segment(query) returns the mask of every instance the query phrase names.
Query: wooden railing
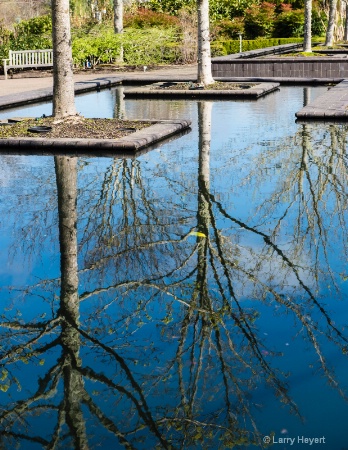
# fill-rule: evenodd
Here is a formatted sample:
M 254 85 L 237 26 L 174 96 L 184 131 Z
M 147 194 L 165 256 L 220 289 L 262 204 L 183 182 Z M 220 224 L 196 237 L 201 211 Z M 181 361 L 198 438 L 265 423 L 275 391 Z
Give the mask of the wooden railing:
M 13 51 L 9 51 L 9 59 L 3 59 L 3 65 L 4 69 L 5 81 L 7 78 L 7 73 L 8 69 L 17 68 L 24 68 L 53 67 L 53 49 L 44 49 L 42 50 L 33 50 Z

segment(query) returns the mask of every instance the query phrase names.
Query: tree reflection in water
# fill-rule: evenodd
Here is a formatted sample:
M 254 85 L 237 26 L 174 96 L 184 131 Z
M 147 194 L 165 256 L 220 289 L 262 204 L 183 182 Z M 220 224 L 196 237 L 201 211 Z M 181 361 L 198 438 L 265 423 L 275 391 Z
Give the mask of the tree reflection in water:
M 77 158 L 55 156 L 58 203 L 61 280 L 45 280 L 22 291 L 26 302 L 42 302 L 47 312 L 37 317 L 27 312 L 28 319 L 15 308 L 15 299 L 2 316 L 1 390 L 9 395 L 0 415 L 2 448 L 14 448 L 20 443 L 26 448 L 166 448 L 229 448 L 251 444 L 263 447 L 255 412 L 254 392 L 261 386 L 270 386 L 276 398 L 301 419 L 301 412 L 292 397 L 286 373 L 278 368 L 282 354 L 266 346 L 258 305 L 262 303 L 293 319 L 294 334 L 299 333 L 318 357 L 321 372 L 345 399 L 345 394 L 333 370 L 326 362 L 325 347 L 328 341 L 344 354 L 347 350 L 347 338 L 342 328 L 334 322 L 316 291 L 322 263 L 308 251 L 305 258 L 301 253 L 307 239 L 318 236 L 314 252 L 321 246 L 325 254 L 328 240 L 325 195 L 335 195 L 339 222 L 346 233 L 343 209 L 346 201 L 343 190 L 347 174 L 339 125 L 330 127 L 331 146 L 327 150 L 328 164 L 312 155 L 305 126 L 302 131 L 302 157 L 284 173 L 282 189 L 269 196 L 260 207 L 259 216 L 276 215 L 277 201 L 286 193 L 289 199 L 275 228 L 268 232 L 239 218 L 210 192 L 211 102 L 198 103 L 199 113 L 199 150 L 197 207 L 184 210 L 178 200 L 169 198 L 157 203 L 143 177 L 140 161 L 113 160 L 105 175 L 99 198 L 81 194 L 83 205 L 78 218 Z M 294 226 L 293 241 L 285 247 L 276 243 L 284 220 L 295 208 L 298 213 Z M 183 196 L 191 188 L 183 183 L 179 188 Z M 92 181 L 90 192 L 97 193 Z M 81 228 L 78 240 L 77 223 Z M 330 270 L 327 258 L 325 270 Z M 317 164 L 317 170 L 308 167 Z

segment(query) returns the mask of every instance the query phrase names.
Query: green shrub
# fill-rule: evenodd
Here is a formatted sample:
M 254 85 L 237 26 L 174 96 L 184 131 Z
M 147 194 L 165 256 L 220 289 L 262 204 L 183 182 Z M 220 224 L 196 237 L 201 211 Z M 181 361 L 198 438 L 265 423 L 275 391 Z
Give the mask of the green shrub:
M 122 47 L 123 51 L 123 59 L 125 64 L 134 65 L 145 65 L 167 63 L 175 63 L 179 57 L 178 50 L 178 39 L 176 30 L 169 28 L 164 29 L 154 27 L 146 30 L 128 28 L 121 34 L 114 34 L 112 29 L 101 31 L 97 37 L 94 33 L 73 39 L 72 47 L 74 63 L 81 66 L 88 60 L 94 65 L 101 63 L 112 63 L 118 60 L 120 53 Z
M 154 11 L 168 13 L 173 15 L 177 15 L 181 9 L 194 9 L 196 6 L 196 0 L 148 0 L 146 3 L 146 7 Z
M 219 22 L 225 20 L 232 20 L 237 17 L 243 16 L 246 9 L 250 7 L 256 0 L 210 0 L 209 2 L 210 18 L 212 22 Z
M 75 65 L 83 65 L 87 60 L 91 62 L 92 66 L 94 66 L 100 63 L 107 63 L 112 62 L 120 56 L 121 42 L 120 34 L 114 34 L 111 30 L 98 36 L 90 35 L 73 39 L 72 44 L 72 48 L 73 58 Z
M 124 18 L 124 26 L 132 28 L 140 28 L 142 29 L 150 27 L 161 27 L 168 28 L 178 26 L 179 22 L 177 18 L 171 15 L 150 10 L 146 8 L 140 8 L 135 11 L 129 13 L 125 13 Z
M 15 24 L 14 31 L 11 36 L 10 40 L 11 50 L 17 50 L 40 49 L 52 48 L 52 39 L 51 35 L 52 31 L 52 24 L 50 16 L 40 16 Z
M 315 36 L 323 36 L 325 35 L 327 18 L 324 11 L 320 11 L 316 8 L 313 8 L 312 13 L 312 35 Z
M 235 17 L 243 15 L 245 10 L 251 6 L 256 0 L 210 0 L 209 3 L 210 15 L 210 19 L 214 22 L 225 19 L 231 20 Z M 166 13 L 177 16 L 183 8 L 184 9 L 195 11 L 196 9 L 196 0 L 148 0 L 146 3 L 146 8 L 159 12 Z
M 177 31 L 174 29 L 167 29 L 153 28 L 147 30 L 128 29 L 123 33 L 122 44 L 123 42 L 124 60 L 125 63 L 133 65 L 143 65 L 167 63 L 172 63 L 176 62 L 179 56 L 178 51 L 178 40 Z
M 237 17 L 231 20 L 226 19 L 222 20 L 215 24 L 211 28 L 211 32 L 212 36 L 216 39 L 231 39 L 236 37 L 240 33 L 244 34 L 244 21 L 242 17 Z
M 276 18 L 274 22 L 273 36 L 278 37 L 282 37 L 286 38 L 293 37 L 299 37 L 303 36 L 304 30 L 304 10 L 291 10 L 289 11 L 285 11 L 279 14 Z
M 244 26 L 245 31 L 246 35 L 249 39 L 253 39 L 259 37 L 268 37 L 272 35 L 273 27 L 273 23 L 275 19 L 275 4 L 267 2 L 263 2 L 261 5 L 255 4 L 253 5 L 245 11 Z
M 9 30 L 5 27 L 2 21 L 0 21 L 0 61 L 2 64 L 2 59 L 8 58 L 8 51 L 11 49 L 10 44 L 11 34 Z

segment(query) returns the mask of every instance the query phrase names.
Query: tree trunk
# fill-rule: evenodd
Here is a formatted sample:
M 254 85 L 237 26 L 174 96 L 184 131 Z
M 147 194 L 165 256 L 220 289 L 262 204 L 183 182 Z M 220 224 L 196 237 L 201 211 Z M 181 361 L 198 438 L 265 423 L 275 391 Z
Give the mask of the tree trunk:
M 344 33 L 344 41 L 348 41 L 348 6 L 346 1 L 345 4 L 345 16 Z
M 75 101 L 74 96 L 73 63 L 72 55 L 71 40 L 70 23 L 69 0 L 52 0 L 52 17 L 53 29 L 52 33 L 53 45 L 53 56 L 54 60 L 53 75 L 53 116 L 61 118 L 76 115 Z
M 115 34 L 119 34 L 123 33 L 123 0 L 114 0 L 114 30 Z M 119 57 L 117 58 L 117 62 L 123 62 L 123 46 L 121 43 Z
M 114 0 L 114 31 L 116 34 L 124 32 L 123 31 L 123 0 Z
M 212 76 L 211 65 L 210 32 L 209 27 L 209 0 L 197 0 L 198 22 L 198 83 L 205 85 L 209 85 L 215 81 Z
M 303 51 L 306 52 L 312 52 L 311 38 L 312 36 L 311 26 L 312 14 L 312 0 L 305 0 L 305 9 L 304 14 L 305 18 L 304 29 L 304 42 Z
M 333 46 L 334 38 L 334 30 L 336 18 L 337 6 L 337 0 L 330 0 L 330 5 L 329 14 L 328 25 L 326 33 L 326 37 L 325 46 L 331 47 Z

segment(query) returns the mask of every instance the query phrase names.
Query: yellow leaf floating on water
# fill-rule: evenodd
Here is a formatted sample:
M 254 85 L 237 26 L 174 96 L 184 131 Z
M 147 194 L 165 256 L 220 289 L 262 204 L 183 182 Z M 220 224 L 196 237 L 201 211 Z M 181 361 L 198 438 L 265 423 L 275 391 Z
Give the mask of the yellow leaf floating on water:
M 0 379 L 1 381 L 5 381 L 8 375 L 8 371 L 6 370 L 2 370 L 2 374 L 1 372 L 2 375 Z
M 207 237 L 204 233 L 200 232 L 192 231 L 189 233 L 189 235 L 201 237 L 205 237 L 205 238 Z

